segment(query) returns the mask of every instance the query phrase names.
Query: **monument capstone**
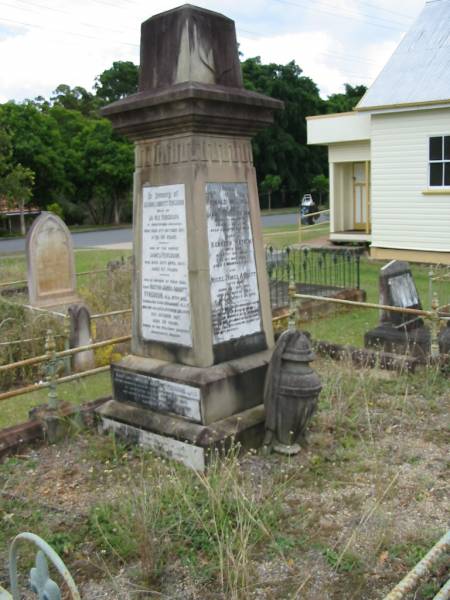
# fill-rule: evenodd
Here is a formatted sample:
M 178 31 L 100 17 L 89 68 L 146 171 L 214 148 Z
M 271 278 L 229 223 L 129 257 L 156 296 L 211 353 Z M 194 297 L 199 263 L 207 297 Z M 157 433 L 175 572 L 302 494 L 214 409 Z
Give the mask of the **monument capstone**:
M 26 243 L 27 273 L 28 280 L 29 300 L 31 305 L 39 307 L 45 307 L 66 306 L 79 301 L 76 291 L 76 282 L 73 246 L 71 234 L 64 222 L 55 214 L 48 212 L 43 212 L 36 218 L 27 234 Z
M 280 101 L 243 89 L 234 22 L 223 15 L 188 5 L 154 16 L 142 24 L 139 92 L 102 109 L 116 130 L 135 141 L 134 214 L 134 264 L 132 354 L 112 366 L 114 399 L 100 409 L 104 428 L 121 432 L 197 468 L 202 468 L 209 446 L 234 434 L 239 438 L 261 442 L 264 430 L 263 383 L 274 342 L 255 173 L 250 137 L 273 121 L 273 111 L 283 107 Z

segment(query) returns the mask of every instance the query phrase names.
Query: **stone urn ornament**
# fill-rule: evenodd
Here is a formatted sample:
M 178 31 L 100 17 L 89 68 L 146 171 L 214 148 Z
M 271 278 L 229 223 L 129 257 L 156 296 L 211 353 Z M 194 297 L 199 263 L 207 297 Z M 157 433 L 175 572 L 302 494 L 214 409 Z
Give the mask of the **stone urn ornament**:
M 300 452 L 300 446 L 299 442 L 305 435 L 307 425 L 316 409 L 318 399 L 322 386 L 318 375 L 308 364 L 315 359 L 308 337 L 300 331 L 288 329 L 280 336 L 272 356 L 267 373 L 264 398 L 264 402 L 266 414 L 264 444 L 268 450 L 272 449 L 276 452 L 287 455 L 294 455 Z

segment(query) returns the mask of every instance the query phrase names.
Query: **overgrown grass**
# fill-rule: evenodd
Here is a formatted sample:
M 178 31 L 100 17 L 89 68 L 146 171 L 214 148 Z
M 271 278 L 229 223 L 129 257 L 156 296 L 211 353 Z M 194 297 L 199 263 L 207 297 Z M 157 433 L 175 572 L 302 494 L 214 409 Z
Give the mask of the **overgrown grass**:
M 90 516 L 90 525 L 99 545 L 105 552 L 113 553 L 120 562 L 140 561 L 145 584 L 152 586 L 158 583 L 171 557 L 175 557 L 190 572 L 193 579 L 200 585 L 217 584 L 228 599 L 246 598 L 243 594 L 250 582 L 250 557 L 260 541 L 271 539 L 271 532 L 280 513 L 280 486 L 267 490 L 255 489 L 241 468 L 236 447 L 223 455 L 218 453 L 214 456 L 206 475 L 193 473 L 182 467 L 157 458 L 149 460 L 143 453 L 138 476 L 131 476 L 126 496 L 113 503 L 96 506 Z
M 141 590 L 142 597 L 292 600 L 296 599 L 373 600 L 384 596 L 444 533 L 446 516 L 445 480 L 447 447 L 445 419 L 450 403 L 448 380 L 437 369 L 427 369 L 418 374 L 388 374 L 375 370 L 355 370 L 349 365 L 320 360 L 317 365 L 324 385 L 306 448 L 295 458 L 251 454 L 240 458 L 235 449 L 225 456 L 214 455 L 211 468 L 204 476 L 135 448 L 129 448 L 112 438 L 82 433 L 66 444 L 8 460 L 0 469 L 0 489 L 23 499 L 0 498 L 0 549 L 20 530 L 31 529 L 45 536 L 62 554 L 78 580 L 99 579 L 111 590 L 104 597 L 126 598 L 125 589 Z M 430 599 L 446 578 L 444 562 L 418 591 L 417 600 Z M 126 581 L 120 588 L 119 576 Z

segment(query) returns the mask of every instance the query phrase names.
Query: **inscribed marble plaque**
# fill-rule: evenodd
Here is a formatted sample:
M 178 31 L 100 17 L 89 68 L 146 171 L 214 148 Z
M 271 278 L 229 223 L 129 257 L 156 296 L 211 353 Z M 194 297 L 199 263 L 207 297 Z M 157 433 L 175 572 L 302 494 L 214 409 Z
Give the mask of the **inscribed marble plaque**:
M 260 332 L 262 327 L 259 293 L 248 199 L 247 183 L 207 183 L 206 189 L 211 302 L 212 310 L 213 343 L 217 344 Z
M 192 348 L 191 317 L 188 270 L 185 195 L 185 184 L 172 185 L 151 187 L 147 186 L 143 188 L 142 239 L 142 335 L 144 340 L 171 343 Z
M 196 422 L 201 422 L 201 394 L 199 388 L 153 377 L 149 375 L 126 370 L 114 367 L 113 374 L 114 398 L 120 401 L 129 401 L 138 403 L 159 412 L 176 414 Z
M 415 306 L 419 304 L 419 300 L 416 288 L 411 273 L 405 273 L 388 279 L 391 290 L 392 298 L 394 306 L 405 308 Z

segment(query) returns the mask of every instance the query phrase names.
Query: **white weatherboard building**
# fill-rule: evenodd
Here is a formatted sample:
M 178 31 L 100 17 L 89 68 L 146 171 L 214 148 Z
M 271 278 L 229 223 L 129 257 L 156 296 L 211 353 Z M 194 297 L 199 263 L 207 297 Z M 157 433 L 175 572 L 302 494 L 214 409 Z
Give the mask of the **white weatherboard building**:
M 389 61 L 353 112 L 308 117 L 308 143 L 329 146 L 331 228 L 330 239 L 334 241 L 365 241 L 371 243 L 371 257 L 383 259 L 400 259 L 423 262 L 450 264 L 450 0 L 430 0 Z

